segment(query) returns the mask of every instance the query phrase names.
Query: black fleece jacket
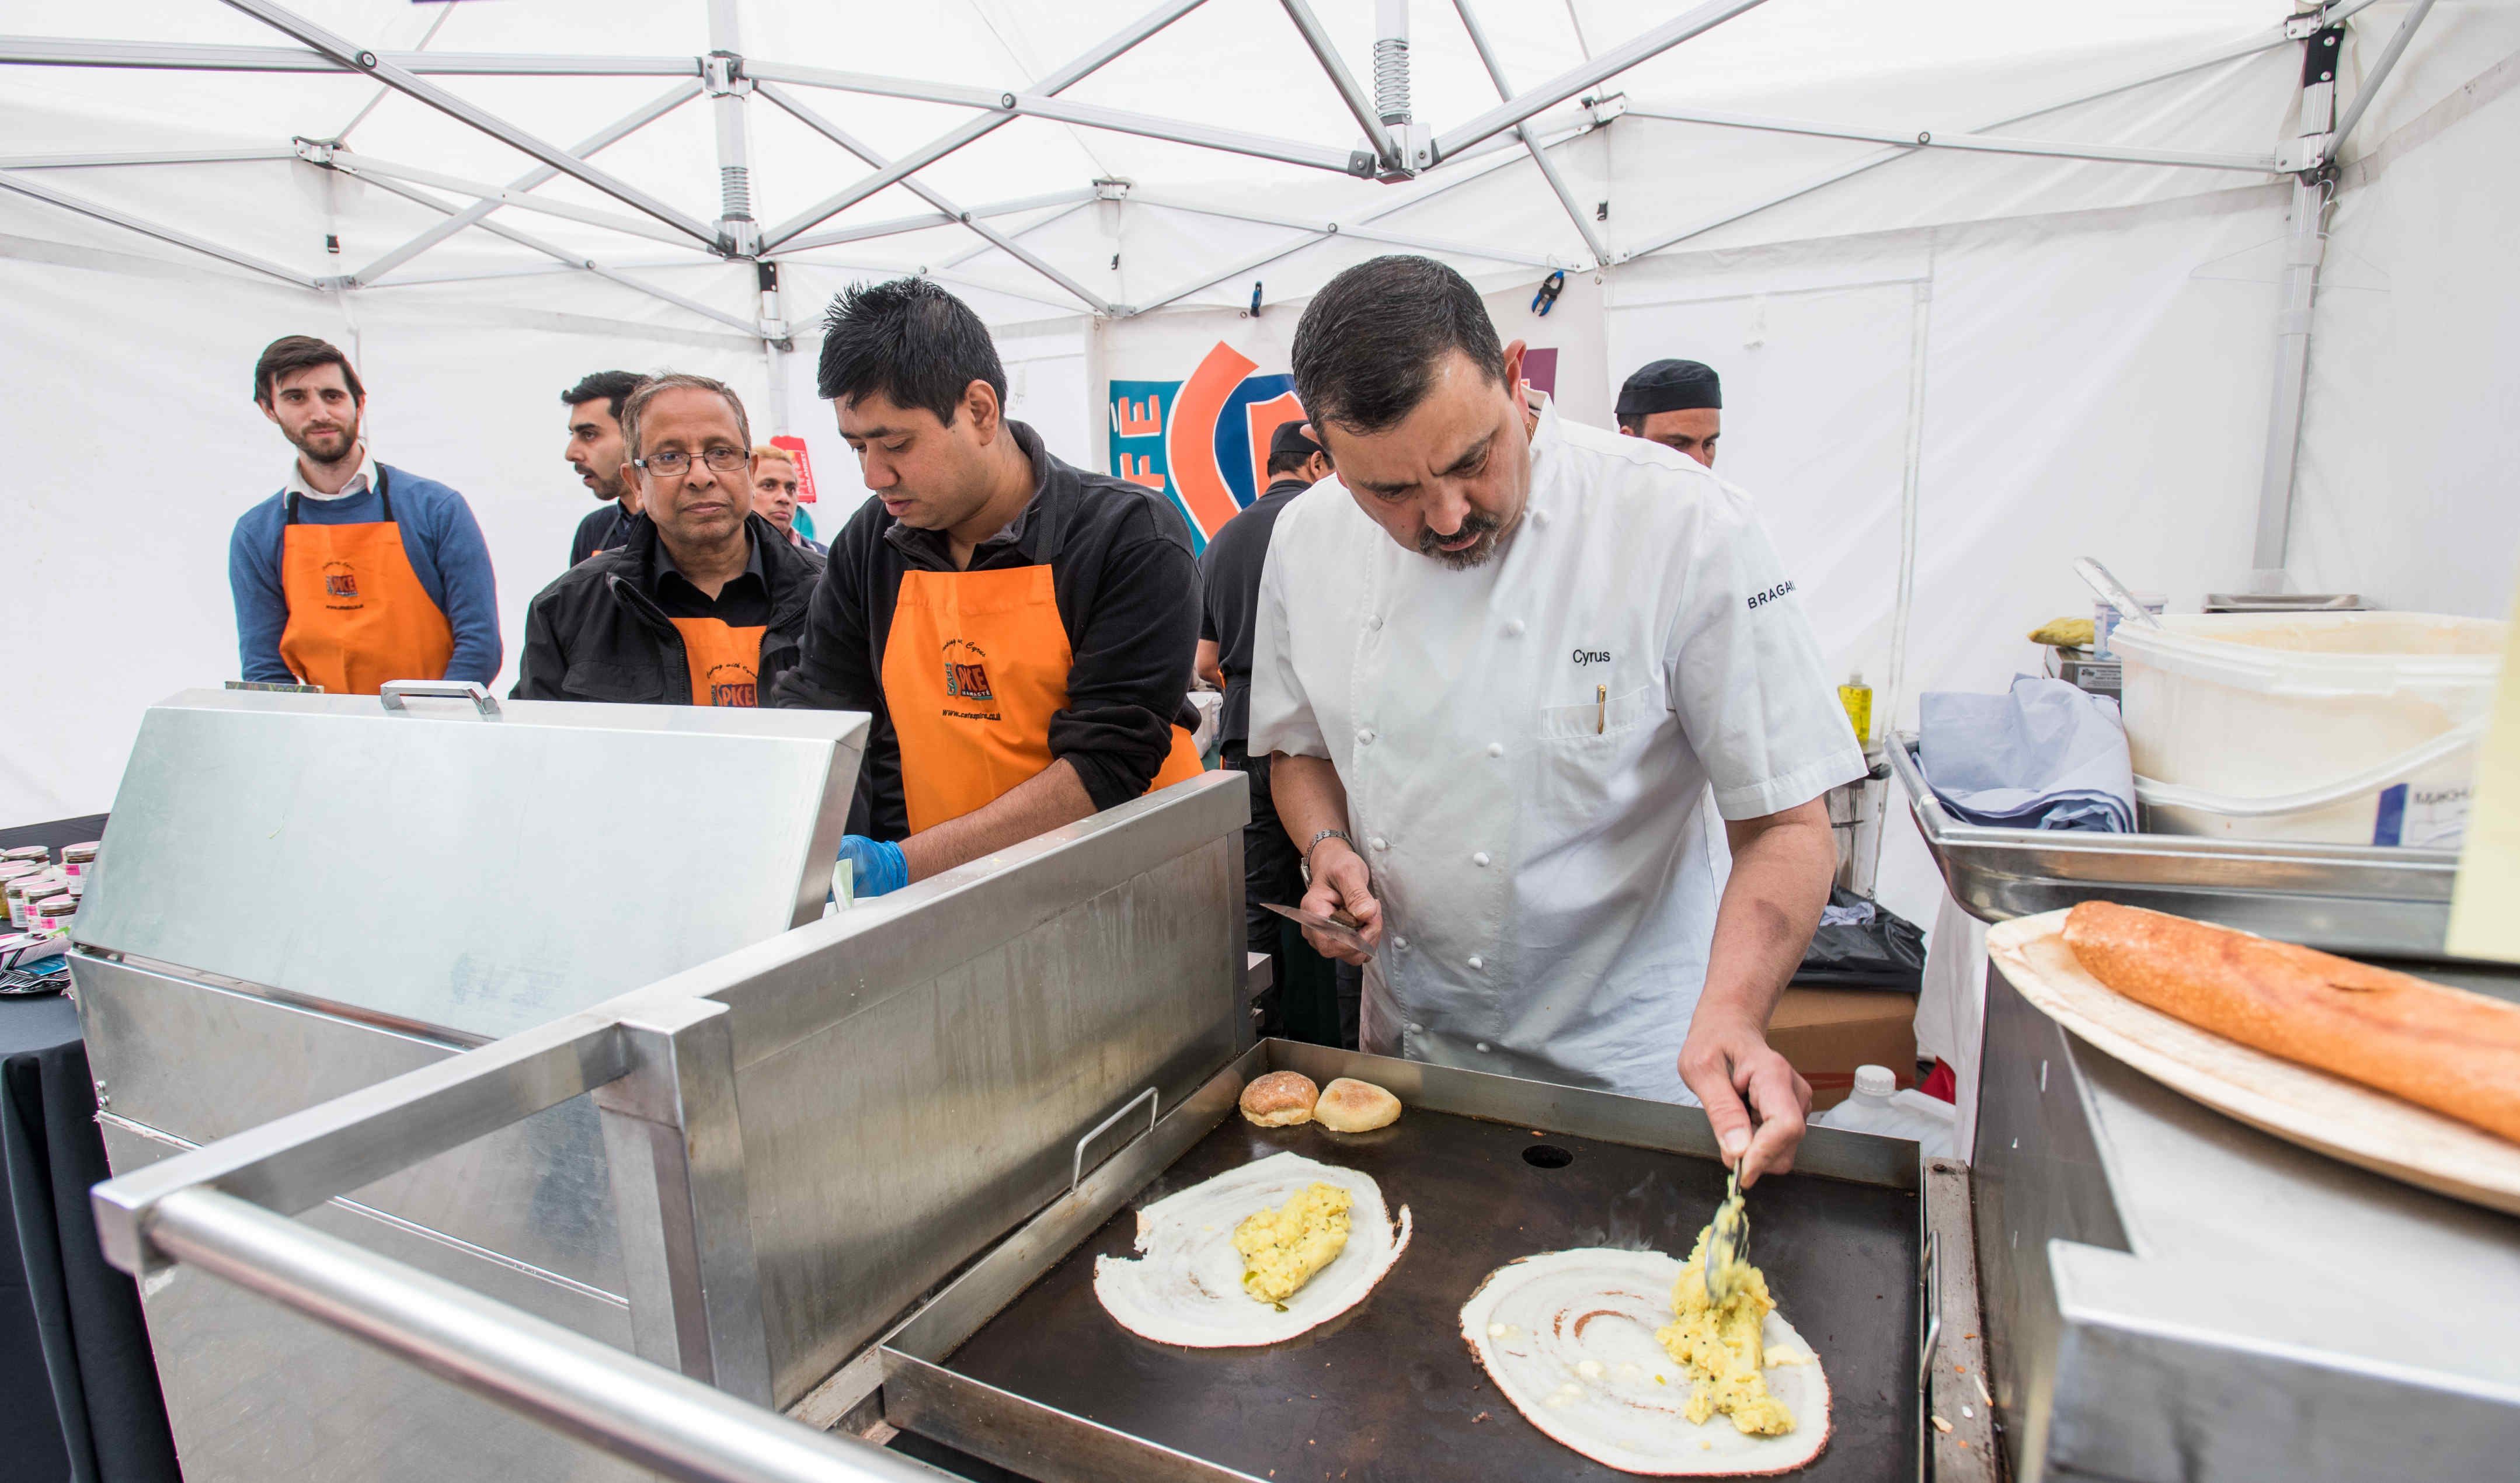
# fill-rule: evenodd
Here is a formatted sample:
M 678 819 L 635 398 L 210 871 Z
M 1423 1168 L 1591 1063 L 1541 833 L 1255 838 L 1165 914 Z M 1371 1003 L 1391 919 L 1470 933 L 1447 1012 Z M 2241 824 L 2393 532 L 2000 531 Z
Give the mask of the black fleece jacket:
M 1198 580 L 1187 523 L 1167 499 L 1144 487 L 1067 465 L 1048 453 L 1034 429 L 1012 420 L 1006 425 L 1034 468 L 1036 493 L 1012 524 L 973 551 L 969 571 L 1050 565 L 1055 601 L 1072 652 L 1067 706 L 1049 723 L 1048 750 L 1070 761 L 1098 810 L 1144 794 L 1170 751 L 1173 725 L 1195 728 L 1197 714 L 1188 701 L 1199 621 Z M 815 592 L 801 659 L 781 678 L 771 703 L 785 707 L 865 709 L 874 716 L 853 827 L 889 841 L 909 834 L 898 740 L 889 718 L 881 682 L 886 642 L 903 577 L 909 570 L 956 571 L 944 533 L 902 526 L 871 497 L 832 538 L 827 569 Z
M 691 704 L 690 673 L 681 635 L 644 590 L 658 538 L 654 523 L 640 515 L 628 522 L 625 545 L 599 554 L 571 567 L 531 600 L 518 680 L 511 698 L 678 704 Z M 767 697 L 776 679 L 796 663 L 812 594 L 825 566 L 822 556 L 792 545 L 762 517 L 748 516 L 746 527 L 761 557 L 771 608 L 757 670 L 759 694 Z

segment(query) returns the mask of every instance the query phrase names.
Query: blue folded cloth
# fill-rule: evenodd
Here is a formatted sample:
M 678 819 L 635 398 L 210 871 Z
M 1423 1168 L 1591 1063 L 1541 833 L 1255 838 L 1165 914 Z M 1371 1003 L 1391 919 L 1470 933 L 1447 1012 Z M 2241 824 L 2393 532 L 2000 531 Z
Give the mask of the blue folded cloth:
M 2135 830 L 2135 794 L 2130 756 L 2118 703 L 2056 679 L 2020 675 L 2006 695 L 1929 693 L 1920 696 L 1919 764 L 1935 794 L 1954 814 L 1969 824 L 1993 827 L 2129 832 Z

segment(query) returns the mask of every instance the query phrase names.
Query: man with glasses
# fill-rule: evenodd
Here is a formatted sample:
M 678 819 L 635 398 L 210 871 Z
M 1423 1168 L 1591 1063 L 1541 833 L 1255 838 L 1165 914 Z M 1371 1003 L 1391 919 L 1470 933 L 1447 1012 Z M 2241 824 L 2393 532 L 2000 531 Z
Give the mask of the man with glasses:
M 676 374 L 652 379 L 626 398 L 620 420 L 625 457 L 619 477 L 638 491 L 641 512 L 625 530 L 625 544 L 575 565 L 532 600 L 520 675 L 512 695 L 518 698 L 757 706 L 767 686 L 796 661 L 813 588 L 825 565 L 821 556 L 791 544 L 753 509 L 754 457 L 745 411 L 730 386 L 706 378 Z

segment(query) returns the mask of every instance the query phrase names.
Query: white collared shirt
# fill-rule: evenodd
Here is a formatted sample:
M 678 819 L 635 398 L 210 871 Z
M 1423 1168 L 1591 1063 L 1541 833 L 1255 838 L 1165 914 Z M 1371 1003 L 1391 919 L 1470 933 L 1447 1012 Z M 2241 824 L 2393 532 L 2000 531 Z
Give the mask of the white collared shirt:
M 306 481 L 300 458 L 292 457 L 283 494 L 295 494 L 302 498 L 323 501 L 345 499 L 366 492 L 377 485 L 377 463 L 363 438 L 360 462 L 352 477 L 335 494 L 326 494 L 316 490 Z
M 1279 517 L 1263 573 L 1252 678 L 1250 748 L 1330 759 L 1347 791 L 1350 828 L 1386 912 L 1384 945 L 1366 974 L 1365 1048 L 1376 1053 L 1670 1101 L 1688 1101 L 1675 1065 L 1702 984 L 1725 872 L 1720 821 L 1778 813 L 1861 774 L 1866 765 L 1798 601 L 1745 496 L 1691 460 L 1652 442 L 1563 423 L 1544 400 L 1531 443 L 1532 484 L 1525 516 L 1488 564 L 1460 572 L 1395 544 L 1333 477 L 1293 499 Z

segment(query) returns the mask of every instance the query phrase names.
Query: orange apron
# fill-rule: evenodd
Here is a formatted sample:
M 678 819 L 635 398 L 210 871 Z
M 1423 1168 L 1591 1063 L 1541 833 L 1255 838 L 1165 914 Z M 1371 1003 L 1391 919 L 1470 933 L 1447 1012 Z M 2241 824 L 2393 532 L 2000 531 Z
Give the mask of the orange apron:
M 384 470 L 377 473 L 382 520 L 334 525 L 298 522 L 298 495 L 291 492 L 285 504 L 282 584 L 289 616 L 278 648 L 282 659 L 300 680 L 332 694 L 376 695 L 385 680 L 443 678 L 454 648 L 450 622 L 422 585 L 407 557 L 391 509 Z
M 756 707 L 758 703 L 758 670 L 761 643 L 767 625 L 736 626 L 708 617 L 670 617 L 670 621 L 682 636 L 690 676 L 692 705 Z
M 979 809 L 1049 767 L 1048 729 L 1053 716 L 1067 705 L 1072 651 L 1056 604 L 1050 565 L 963 572 L 913 571 L 904 573 L 885 648 L 882 688 L 899 745 L 909 827 L 916 833 Z M 1198 776 L 1203 768 L 1189 732 L 1175 725 L 1171 748 L 1148 791 Z

